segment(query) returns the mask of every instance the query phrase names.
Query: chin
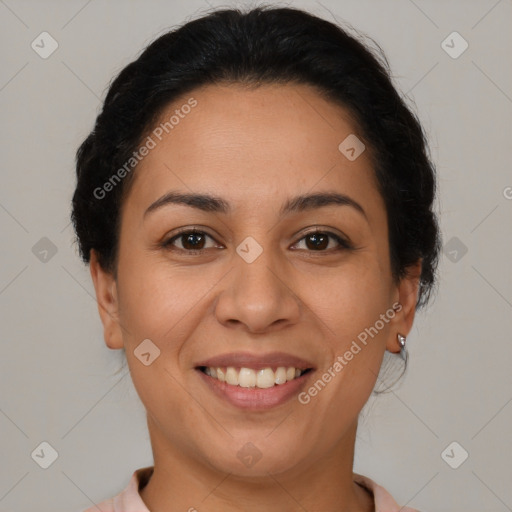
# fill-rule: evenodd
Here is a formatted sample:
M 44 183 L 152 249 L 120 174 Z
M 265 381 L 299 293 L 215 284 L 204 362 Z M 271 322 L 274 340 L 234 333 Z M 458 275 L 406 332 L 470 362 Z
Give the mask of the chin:
M 291 446 L 283 442 L 276 446 L 276 442 L 270 443 L 265 439 L 269 432 L 267 432 L 258 439 L 254 435 L 254 442 L 245 440 L 232 443 L 228 450 L 216 453 L 210 458 L 210 462 L 218 470 L 222 472 L 229 473 L 234 477 L 247 478 L 247 477 L 256 478 L 267 479 L 270 474 L 275 475 L 295 469 L 301 462 L 300 457 L 296 450 L 299 440 Z

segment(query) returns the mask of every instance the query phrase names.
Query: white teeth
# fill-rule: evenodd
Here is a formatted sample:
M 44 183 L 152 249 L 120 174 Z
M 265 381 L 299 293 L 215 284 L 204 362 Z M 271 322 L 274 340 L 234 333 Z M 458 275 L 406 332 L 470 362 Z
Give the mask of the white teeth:
M 286 369 L 283 367 L 278 367 L 275 373 L 275 384 L 282 384 L 286 383 L 287 379 Z
M 239 372 L 237 372 L 235 368 L 231 367 L 228 367 L 226 373 L 225 380 L 228 384 L 232 385 L 236 385 L 235 386 L 239 384 Z
M 255 387 L 264 389 L 283 384 L 301 376 L 306 371 L 292 367 L 278 367 L 275 371 L 271 368 L 266 368 L 259 370 L 252 369 L 243 367 L 239 369 L 233 367 L 221 368 L 208 367 L 204 369 L 204 373 L 209 376 L 227 384 L 247 388 L 253 388 Z
M 274 386 L 275 382 L 275 376 L 274 371 L 270 368 L 266 368 L 258 371 L 257 376 L 256 386 L 259 388 L 269 388 Z
M 245 368 L 241 368 L 239 373 L 238 382 L 239 386 L 248 388 L 249 387 L 255 387 L 257 380 L 255 371 L 251 369 Z

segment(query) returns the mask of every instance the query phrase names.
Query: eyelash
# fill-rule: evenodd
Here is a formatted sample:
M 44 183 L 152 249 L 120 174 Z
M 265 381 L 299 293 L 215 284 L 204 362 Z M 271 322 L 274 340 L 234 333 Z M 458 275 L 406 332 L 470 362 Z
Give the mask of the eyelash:
M 204 249 L 194 250 L 177 248 L 173 246 L 173 242 L 183 236 L 191 234 L 205 235 L 213 240 L 215 239 L 206 232 L 194 229 L 186 229 L 174 235 L 160 244 L 162 248 L 173 251 L 182 252 L 192 255 L 200 255 L 209 249 Z M 332 232 L 320 229 L 316 229 L 305 234 L 295 245 L 309 236 L 317 234 L 322 234 L 327 235 L 338 243 L 340 247 L 328 250 L 307 250 L 308 252 L 315 253 L 324 253 L 331 254 L 332 252 L 336 252 L 344 250 L 350 250 L 354 248 L 349 242 Z

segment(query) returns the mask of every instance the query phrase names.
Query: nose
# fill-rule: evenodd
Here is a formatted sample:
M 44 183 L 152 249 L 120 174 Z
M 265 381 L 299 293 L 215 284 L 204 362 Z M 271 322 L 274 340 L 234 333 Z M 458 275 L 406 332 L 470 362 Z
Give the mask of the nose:
M 243 329 L 252 333 L 262 333 L 283 328 L 298 322 L 302 307 L 291 278 L 291 270 L 277 264 L 272 257 L 269 250 L 264 250 L 256 260 L 249 263 L 236 254 L 233 262 L 234 268 L 228 274 L 224 286 L 216 301 L 215 313 L 219 322 L 228 327 Z

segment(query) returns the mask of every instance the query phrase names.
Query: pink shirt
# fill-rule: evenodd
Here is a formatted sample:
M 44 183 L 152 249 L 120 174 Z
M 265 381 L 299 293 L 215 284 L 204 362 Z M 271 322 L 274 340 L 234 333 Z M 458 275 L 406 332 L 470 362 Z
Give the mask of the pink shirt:
M 83 511 L 84 512 L 98 512 L 98 509 L 104 512 L 150 512 L 144 503 L 139 493 L 139 487 L 142 489 L 147 483 L 153 471 L 153 465 L 135 470 L 126 488 L 117 495 Z M 369 490 L 373 495 L 375 503 L 375 512 L 419 512 L 418 510 L 407 507 L 401 508 L 386 490 L 367 477 L 354 473 L 354 481 Z

